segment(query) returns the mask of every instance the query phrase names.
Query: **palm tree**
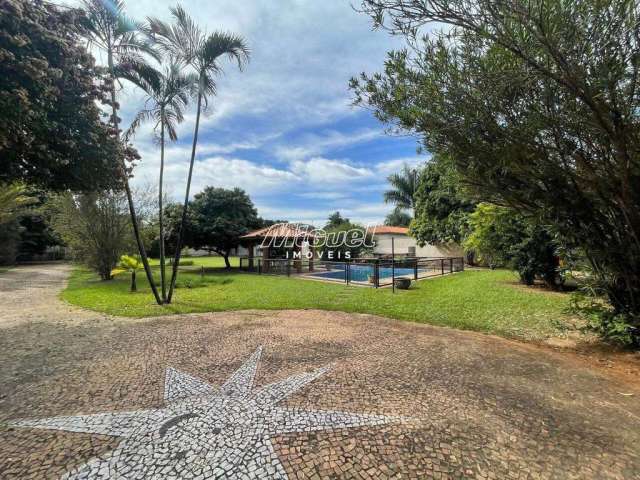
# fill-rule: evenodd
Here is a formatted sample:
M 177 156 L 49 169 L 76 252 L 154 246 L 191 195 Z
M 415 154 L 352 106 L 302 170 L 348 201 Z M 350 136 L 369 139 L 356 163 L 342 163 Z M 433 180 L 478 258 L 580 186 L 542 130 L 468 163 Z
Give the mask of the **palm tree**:
M 406 163 L 401 172 L 390 175 L 387 179 L 392 188 L 384 192 L 384 202 L 394 204 L 401 209 L 407 209 L 412 210 L 415 217 L 415 202 L 414 198 L 417 187 L 418 170 L 410 168 Z
M 198 78 L 196 118 L 194 130 L 190 163 L 181 220 L 178 232 L 178 236 L 167 303 L 171 302 L 172 296 L 176 281 L 187 215 L 189 197 L 198 139 L 199 125 L 203 104 L 207 105 L 209 96 L 215 95 L 216 91 L 215 76 L 223 72 L 219 61 L 221 57 L 226 57 L 231 60 L 235 60 L 240 71 L 249 58 L 249 50 L 242 38 L 234 34 L 222 32 L 216 32 L 209 34 L 199 29 L 195 23 L 179 5 L 171 9 L 171 13 L 174 19 L 174 24 L 170 25 L 157 19 L 148 19 L 151 34 L 156 40 L 159 47 L 170 55 L 191 66 L 195 71 Z
M 35 198 L 28 196 L 26 188 L 23 184 L 17 183 L 10 184 L 0 183 L 0 226 L 7 224 L 19 217 L 24 208 L 37 202 Z
M 154 131 L 159 132 L 160 150 L 161 148 L 158 197 L 159 219 L 159 245 L 162 301 L 166 302 L 167 298 L 166 291 L 164 226 L 163 217 L 163 181 L 165 157 L 165 131 L 168 135 L 170 141 L 177 141 L 176 126 L 184 120 L 183 110 L 187 107 L 190 95 L 197 81 L 194 75 L 182 75 L 181 70 L 181 64 L 171 60 L 168 67 L 151 77 L 151 81 L 147 81 L 143 78 L 138 78 L 135 72 L 130 76 L 124 76 L 138 85 L 146 92 L 145 108 L 139 112 L 126 133 L 125 138 L 129 139 L 134 133 L 141 123 L 149 120 L 154 122 Z
M 141 26 L 124 15 L 124 3 L 120 0 L 84 0 L 83 5 L 88 21 L 84 33 L 88 38 L 91 45 L 100 49 L 106 53 L 108 72 L 110 79 L 110 101 L 112 109 L 111 122 L 116 135 L 120 137 L 118 113 L 118 104 L 116 98 L 116 84 L 123 73 L 137 71 L 139 78 L 152 74 L 152 70 L 145 60 L 145 55 L 157 56 L 151 44 L 140 36 Z M 162 305 L 162 300 L 158 294 L 141 237 L 133 199 L 129 183 L 129 172 L 123 156 L 121 163 L 121 172 L 135 238 L 148 281 L 153 294 L 157 303 Z

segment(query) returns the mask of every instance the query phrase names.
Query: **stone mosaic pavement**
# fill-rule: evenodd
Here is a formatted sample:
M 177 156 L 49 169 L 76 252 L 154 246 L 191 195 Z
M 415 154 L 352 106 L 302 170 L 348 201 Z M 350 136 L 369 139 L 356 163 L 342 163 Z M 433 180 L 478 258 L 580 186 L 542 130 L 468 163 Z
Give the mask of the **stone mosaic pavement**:
M 360 479 L 406 478 L 607 479 L 640 478 L 640 389 L 568 356 L 484 335 L 387 320 L 375 316 L 316 311 L 232 312 L 141 320 L 118 319 L 78 310 L 55 299 L 69 269 L 63 266 L 16 269 L 0 277 L 0 479 L 81 478 L 335 478 Z

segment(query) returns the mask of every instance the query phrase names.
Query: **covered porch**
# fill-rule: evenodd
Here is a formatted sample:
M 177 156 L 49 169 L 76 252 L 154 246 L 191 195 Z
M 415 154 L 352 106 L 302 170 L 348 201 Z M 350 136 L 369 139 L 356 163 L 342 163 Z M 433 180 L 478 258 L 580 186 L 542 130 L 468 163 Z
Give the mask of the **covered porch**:
M 240 258 L 240 268 L 245 270 L 254 271 L 260 270 L 260 273 L 267 273 L 280 268 L 285 264 L 296 272 L 301 271 L 303 262 L 313 271 L 314 263 L 314 243 L 315 237 L 312 226 L 286 223 L 274 225 L 247 233 L 241 237 L 241 245 L 248 249 L 248 256 Z M 291 262 L 281 262 L 287 259 L 292 260 Z

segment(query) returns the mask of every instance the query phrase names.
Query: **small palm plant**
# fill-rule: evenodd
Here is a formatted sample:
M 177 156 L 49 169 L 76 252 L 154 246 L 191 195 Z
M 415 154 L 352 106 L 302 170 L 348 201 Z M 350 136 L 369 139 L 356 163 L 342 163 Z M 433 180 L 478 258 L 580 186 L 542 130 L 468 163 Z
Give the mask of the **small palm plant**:
M 125 75 L 131 76 L 135 72 L 138 79 L 152 76 L 154 72 L 146 60 L 147 55 L 158 59 L 158 54 L 145 36 L 141 35 L 142 29 L 141 25 L 127 17 L 124 12 L 124 3 L 120 0 L 83 0 L 83 8 L 86 14 L 87 21 L 82 30 L 83 34 L 87 36 L 90 45 L 103 51 L 107 57 L 107 65 L 110 82 L 111 123 L 116 135 L 120 137 L 116 83 Z M 143 265 L 153 294 L 158 304 L 162 302 L 155 285 L 140 232 L 131 190 L 129 184 L 129 172 L 123 156 L 121 163 L 121 175 L 128 203 L 134 234 Z
M 131 273 L 131 277 L 130 292 L 137 292 L 136 272 L 143 267 L 142 262 L 138 258 L 131 256 L 125 255 L 121 255 L 119 267 L 123 270 Z
M 165 132 L 168 136 L 170 141 L 177 141 L 177 124 L 184 120 L 183 110 L 187 107 L 190 95 L 194 89 L 197 81 L 196 75 L 185 75 L 181 73 L 182 66 L 178 63 L 170 60 L 169 65 L 152 77 L 151 81 L 136 77 L 135 71 L 131 80 L 143 88 L 147 96 L 144 109 L 137 114 L 125 136 L 128 140 L 139 127 L 142 122 L 149 121 L 154 122 L 153 130 L 159 135 L 160 151 L 160 166 L 158 196 L 159 218 L 159 248 L 162 300 L 166 303 L 165 242 L 163 206 L 163 182 L 165 159 Z
M 181 250 L 186 222 L 189 197 L 197 146 L 200 119 L 203 108 L 207 107 L 209 98 L 216 93 L 215 77 L 222 72 L 222 67 L 219 62 L 223 56 L 235 62 L 241 70 L 249 58 L 249 50 L 244 40 L 239 36 L 224 32 L 216 32 L 209 34 L 201 30 L 181 7 L 177 6 L 170 10 L 175 23 L 169 24 L 154 18 L 148 18 L 150 34 L 155 40 L 160 50 L 192 67 L 198 77 L 196 116 L 189 169 L 181 220 L 179 227 L 171 280 L 167 299 L 167 303 L 171 302 L 177 276 Z

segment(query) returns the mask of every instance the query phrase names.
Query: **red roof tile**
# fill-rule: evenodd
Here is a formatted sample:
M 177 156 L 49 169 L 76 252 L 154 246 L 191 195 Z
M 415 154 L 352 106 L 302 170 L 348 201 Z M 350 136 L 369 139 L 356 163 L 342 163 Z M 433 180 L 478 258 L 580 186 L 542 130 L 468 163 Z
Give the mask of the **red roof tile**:
M 240 237 L 245 239 L 254 238 L 276 237 L 283 238 L 294 238 L 306 236 L 312 238 L 314 235 L 305 231 L 305 226 L 300 226 L 296 224 L 277 224 L 272 226 L 250 232 Z
M 408 235 L 409 229 L 405 227 L 389 226 L 385 226 L 382 225 L 374 227 L 375 234 L 391 234 Z

